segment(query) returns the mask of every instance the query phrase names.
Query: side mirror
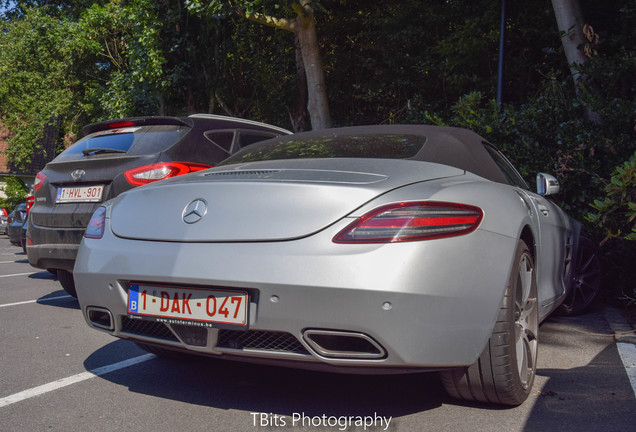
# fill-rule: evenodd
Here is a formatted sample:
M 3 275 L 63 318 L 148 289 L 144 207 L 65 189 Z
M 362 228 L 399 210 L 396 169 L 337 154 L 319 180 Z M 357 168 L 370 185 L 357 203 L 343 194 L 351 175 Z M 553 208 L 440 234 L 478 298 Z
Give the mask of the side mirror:
M 537 193 L 542 196 L 546 196 L 555 194 L 559 193 L 560 189 L 560 184 L 558 180 L 554 176 L 544 173 L 538 173 L 536 178 L 537 188 Z

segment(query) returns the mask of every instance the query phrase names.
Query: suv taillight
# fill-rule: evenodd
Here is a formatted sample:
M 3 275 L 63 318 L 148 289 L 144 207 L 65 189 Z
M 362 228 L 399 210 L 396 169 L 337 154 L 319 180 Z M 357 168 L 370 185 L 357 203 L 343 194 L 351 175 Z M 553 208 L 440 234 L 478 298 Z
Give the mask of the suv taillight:
M 376 209 L 357 219 L 334 237 L 333 242 L 338 243 L 389 243 L 426 240 L 457 236 L 469 233 L 475 230 L 483 218 L 483 211 L 477 207 L 461 204 L 442 202 L 424 202 L 410 202 L 390 204 Z
M 46 178 L 46 176 L 41 172 L 39 172 L 36 176 L 35 180 L 33 185 L 34 191 L 38 191 L 42 186 Z
M 211 168 L 209 165 L 185 162 L 164 162 L 140 167 L 129 170 L 124 173 L 127 181 L 133 186 L 140 186 L 157 181 L 194 172 Z
M 35 197 L 31 195 L 26 198 L 26 213 L 28 214 L 35 201 Z

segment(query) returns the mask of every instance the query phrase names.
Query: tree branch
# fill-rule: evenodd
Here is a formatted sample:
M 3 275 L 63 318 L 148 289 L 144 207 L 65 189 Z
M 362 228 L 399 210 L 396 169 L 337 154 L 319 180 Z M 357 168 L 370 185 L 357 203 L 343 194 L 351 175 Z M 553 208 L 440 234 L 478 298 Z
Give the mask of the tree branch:
M 248 14 L 245 10 L 237 9 L 237 14 L 249 20 L 272 27 L 288 31 L 295 33 L 296 31 L 297 25 L 296 21 L 284 18 L 278 18 L 263 14 L 259 13 L 252 13 Z

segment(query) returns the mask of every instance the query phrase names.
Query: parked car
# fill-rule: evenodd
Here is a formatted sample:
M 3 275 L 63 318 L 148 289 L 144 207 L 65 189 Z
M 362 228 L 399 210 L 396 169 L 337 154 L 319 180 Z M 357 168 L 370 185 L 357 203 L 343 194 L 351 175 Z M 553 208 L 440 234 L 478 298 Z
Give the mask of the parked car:
M 26 203 L 20 203 L 9 215 L 7 221 L 7 231 L 11 244 L 18 246 L 22 246 L 22 227 L 25 221 L 27 216 L 26 209 Z
M 8 226 L 7 222 L 9 211 L 6 207 L 0 207 L 0 233 L 2 233 L 8 236 L 7 227 Z
M 35 201 L 28 224 L 27 235 L 27 254 L 31 266 L 56 271 L 63 288 L 71 295 L 76 296 L 72 272 L 78 247 L 87 224 L 93 212 L 103 202 L 129 189 L 171 177 L 208 168 L 246 146 L 262 140 L 292 133 L 287 130 L 270 125 L 242 119 L 212 115 L 194 115 L 189 117 L 145 117 L 116 120 L 91 124 L 84 128 L 85 137 L 62 152 L 38 174 L 34 185 Z
M 249 146 L 212 169 L 126 192 L 99 207 L 89 223 L 75 267 L 78 298 L 88 326 L 131 341 L 160 356 L 180 352 L 341 372 L 395 373 L 441 371 L 444 386 L 453 397 L 509 405 L 521 404 L 531 391 L 536 371 L 539 324 L 573 292 L 598 291 L 600 271 L 594 249 L 581 249 L 580 225 L 546 197 L 559 191 L 558 180 L 547 174 L 538 174 L 538 193 L 534 193 L 500 151 L 473 132 L 457 128 L 394 125 L 345 128 L 298 134 Z

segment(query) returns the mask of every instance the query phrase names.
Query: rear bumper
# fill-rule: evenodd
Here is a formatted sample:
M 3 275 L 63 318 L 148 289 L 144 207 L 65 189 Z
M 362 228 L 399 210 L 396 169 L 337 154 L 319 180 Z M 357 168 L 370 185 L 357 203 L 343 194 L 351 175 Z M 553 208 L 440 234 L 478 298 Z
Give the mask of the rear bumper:
M 117 239 L 108 232 L 102 240 L 84 239 L 74 273 L 80 306 L 89 325 L 119 337 L 205 355 L 220 355 L 252 361 L 263 361 L 329 370 L 335 367 L 355 371 L 444 369 L 473 363 L 491 334 L 510 270 L 510 259 L 517 240 L 496 234 L 477 230 L 469 236 L 400 245 L 335 245 L 329 241 L 334 233 L 325 233 L 292 242 L 249 244 L 219 244 L 152 242 Z M 191 327 L 168 323 L 141 321 L 127 314 L 127 292 L 130 281 L 154 282 L 180 286 L 209 287 L 247 291 L 250 297 L 249 331 Z M 361 343 L 366 338 L 384 354 L 374 358 L 347 358 L 330 355 L 311 342 L 324 331 Z M 262 345 L 274 339 L 276 347 Z
M 34 224 L 29 217 L 27 232 L 27 254 L 30 265 L 37 268 L 48 269 L 60 269 L 72 271 L 74 266 L 79 246 L 85 231 L 85 227 L 75 228 L 50 228 Z
M 53 244 L 45 244 L 41 245 L 27 245 L 27 254 L 30 265 L 37 268 L 46 269 L 60 269 L 72 271 L 75 263 L 79 245 Z

